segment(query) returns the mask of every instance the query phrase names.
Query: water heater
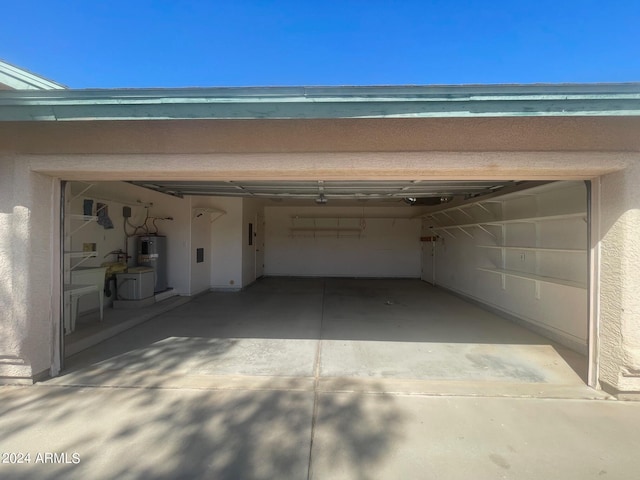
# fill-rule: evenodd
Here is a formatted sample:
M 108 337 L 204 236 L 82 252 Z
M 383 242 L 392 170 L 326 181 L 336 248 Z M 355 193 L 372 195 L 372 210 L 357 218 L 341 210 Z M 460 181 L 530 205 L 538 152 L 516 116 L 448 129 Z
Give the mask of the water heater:
M 152 236 L 140 236 L 137 240 L 137 265 L 149 267 L 153 268 L 155 273 L 155 278 L 154 293 L 165 291 L 168 287 L 167 274 L 167 238 L 164 236 L 154 235 Z

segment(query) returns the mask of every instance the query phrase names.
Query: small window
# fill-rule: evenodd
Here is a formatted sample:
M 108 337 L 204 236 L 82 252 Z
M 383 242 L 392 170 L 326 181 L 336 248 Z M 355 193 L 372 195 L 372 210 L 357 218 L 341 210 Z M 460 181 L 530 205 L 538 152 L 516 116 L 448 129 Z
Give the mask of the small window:
M 197 248 L 196 251 L 196 262 L 199 263 L 203 263 L 204 261 L 204 248 Z
M 251 246 L 253 245 L 253 223 L 249 223 L 248 226 L 248 245 Z

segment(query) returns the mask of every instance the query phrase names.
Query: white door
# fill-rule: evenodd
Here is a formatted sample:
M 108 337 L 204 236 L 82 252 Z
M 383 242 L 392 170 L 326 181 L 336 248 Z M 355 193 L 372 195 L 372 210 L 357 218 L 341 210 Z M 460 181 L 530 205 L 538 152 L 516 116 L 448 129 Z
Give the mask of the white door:
M 421 278 L 422 280 L 435 285 L 435 257 L 434 259 L 435 251 L 435 242 L 431 241 L 422 241 L 421 268 Z

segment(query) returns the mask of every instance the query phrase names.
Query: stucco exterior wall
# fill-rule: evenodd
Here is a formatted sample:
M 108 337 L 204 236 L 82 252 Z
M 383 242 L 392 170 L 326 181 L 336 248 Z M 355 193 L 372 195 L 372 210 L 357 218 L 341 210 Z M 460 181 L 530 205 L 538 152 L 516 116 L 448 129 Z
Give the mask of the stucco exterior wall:
M 103 175 L 114 180 L 170 177 L 196 180 L 228 178 L 312 178 L 325 173 L 332 178 L 356 179 L 379 178 L 475 178 L 582 178 L 601 175 L 601 228 L 597 234 L 601 242 L 600 349 L 599 378 L 604 386 L 621 391 L 640 392 L 640 262 L 640 155 L 636 153 L 582 153 L 410 152 L 382 154 L 337 152 L 324 154 L 298 153 L 272 155 L 252 154 L 172 155 L 161 158 L 152 155 L 0 156 L 0 285 L 1 329 L 0 376 L 16 378 L 32 377 L 48 370 L 53 364 L 61 286 L 55 279 L 59 262 L 56 244 L 59 229 L 57 215 L 56 177 L 94 179 Z M 235 258 L 242 258 L 241 246 L 243 241 L 241 199 L 235 199 L 227 205 L 217 201 L 210 204 L 237 214 L 225 216 L 212 225 L 212 287 L 236 288 L 243 284 L 241 267 L 225 267 L 226 259 L 216 255 L 216 245 L 222 241 L 237 241 L 238 251 Z M 227 220 L 232 222 L 231 238 L 220 238 L 221 228 Z
M 329 153 L 374 151 L 385 152 L 455 151 L 462 152 L 497 151 L 508 152 L 521 151 L 554 152 L 558 151 L 591 152 L 636 151 L 640 148 L 640 117 L 540 117 L 481 118 L 372 118 L 197 120 L 109 121 L 5 122 L 0 130 L 0 143 L 7 151 L 38 154 L 127 154 L 160 153 L 164 154 L 241 153 L 283 153 L 312 151 Z
M 600 380 L 604 386 L 623 392 L 640 392 L 640 157 L 624 171 L 601 177 L 601 225 L 599 236 L 601 242 L 600 323 Z
M 60 297 L 60 282 L 53 279 L 59 272 L 54 266 L 60 259 L 59 253 L 55 251 L 58 244 L 59 218 L 56 213 L 59 202 L 55 179 L 30 171 L 28 165 L 14 158 L 0 158 L 1 174 L 0 207 L 0 313 L 2 320 L 0 324 L 0 378 L 11 378 L 18 381 L 40 376 L 48 372 L 53 363 L 54 343 L 57 339 L 56 321 L 59 317 Z

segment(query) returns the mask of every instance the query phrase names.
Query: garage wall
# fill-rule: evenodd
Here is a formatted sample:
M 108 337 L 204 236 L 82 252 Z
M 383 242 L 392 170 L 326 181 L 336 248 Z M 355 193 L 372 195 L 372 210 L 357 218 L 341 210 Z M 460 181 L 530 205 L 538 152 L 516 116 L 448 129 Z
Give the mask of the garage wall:
M 258 215 L 264 211 L 263 205 L 259 200 L 243 198 L 242 223 L 242 286 L 244 287 L 255 281 L 256 277 L 256 271 L 255 258 L 257 245 L 255 235 L 260 226 L 256 224 Z M 249 245 L 249 224 L 251 223 L 253 227 L 253 238 L 252 245 Z
M 229 197 L 201 197 L 199 205 L 206 205 L 227 212 L 211 222 L 211 251 L 210 274 L 210 287 L 215 290 L 240 290 L 242 283 L 242 199 Z
M 601 177 L 601 214 L 599 231 L 594 232 L 595 239 L 600 242 L 601 267 L 599 284 L 600 292 L 600 318 L 599 343 L 601 358 L 599 366 L 600 382 L 611 392 L 640 392 L 640 268 L 640 188 L 640 154 L 637 159 L 627 171 Z
M 191 233 L 190 256 L 191 261 L 190 282 L 190 294 L 195 295 L 208 290 L 210 286 L 211 264 L 211 253 L 212 231 L 211 214 L 200 212 L 196 213 L 194 209 L 201 206 L 198 197 L 190 197 L 192 207 L 191 216 Z M 202 261 L 198 262 L 197 253 L 198 249 L 202 249 L 203 255 Z
M 127 248 L 130 258 L 128 263 L 132 266 L 136 264 L 136 243 L 134 237 L 129 238 L 127 247 L 125 238 L 124 221 L 122 210 L 123 205 L 131 206 L 133 216 L 128 220 L 133 226 L 143 225 L 147 210 L 137 201 L 154 203 L 149 209 L 149 215 L 153 217 L 173 217 L 173 220 L 157 220 L 158 234 L 167 236 L 168 261 L 168 283 L 179 295 L 189 295 L 191 278 L 190 274 L 191 214 L 190 200 L 170 196 L 122 182 L 90 182 L 95 185 L 82 194 L 76 195 L 88 185 L 81 183 L 72 184 L 72 196 L 77 195 L 75 199 L 71 200 L 68 213 L 83 214 L 83 203 L 85 199 L 92 199 L 94 213 L 98 202 L 108 205 L 108 213 L 114 228 L 106 229 L 95 222 L 89 223 L 71 236 L 71 251 L 82 251 L 84 243 L 96 243 L 97 256 L 82 262 L 83 267 L 99 266 L 106 261 L 116 261 L 116 256 L 106 254 L 114 250 Z M 80 298 L 79 307 L 81 313 L 98 307 L 97 296 L 88 295 Z M 128 234 L 133 234 L 134 228 L 127 227 Z M 71 225 L 72 229 L 78 227 L 74 220 Z M 146 224 L 154 231 L 151 220 Z M 107 298 L 108 305 L 113 299 Z
M 453 209 L 425 221 L 424 235 L 438 235 L 434 250 L 433 265 L 435 276 L 427 258 L 423 259 L 424 279 L 434 278 L 436 284 L 467 296 L 511 315 L 585 355 L 587 350 L 587 249 L 586 188 L 583 182 L 559 182 L 549 187 L 491 200 L 479 206 L 466 207 L 464 213 Z M 459 229 L 442 229 L 443 225 L 468 225 L 480 222 L 487 232 L 476 226 Z M 508 222 L 517 219 L 526 219 L 521 222 Z M 549 281 L 537 281 L 532 278 L 541 278 Z
M 409 208 L 341 207 L 267 207 L 265 209 L 265 275 L 387 277 L 420 278 L 420 219 L 405 218 L 412 213 Z
M 182 199 L 158 193 L 122 182 L 98 182 L 91 189 L 71 202 L 70 213 L 82 214 L 84 198 L 94 198 L 94 212 L 96 202 L 107 203 L 114 229 L 106 229 L 95 223 L 85 226 L 72 236 L 72 251 L 82 250 L 84 243 L 96 243 L 98 257 L 86 260 L 81 266 L 98 266 L 105 261 L 115 261 L 115 256 L 104 257 L 108 252 L 125 247 L 122 206 L 126 204 L 132 207 L 131 223 L 138 226 L 144 222 L 146 211 L 143 206 L 138 206 L 136 201 L 153 202 L 150 212 L 150 216 L 173 217 L 172 221 L 158 220 L 159 233 L 167 236 L 169 284 L 181 295 L 194 295 L 210 289 L 221 290 L 237 290 L 255 281 L 255 245 L 248 246 L 248 223 L 255 221 L 255 215 L 263 210 L 259 203 L 251 199 L 223 197 L 186 197 Z M 80 298 L 80 313 L 98 308 L 97 297 L 89 295 Z M 130 265 L 135 265 L 136 249 L 134 238 L 129 238 Z M 204 262 L 196 263 L 196 248 L 204 248 Z M 73 189 L 79 193 L 86 185 L 76 182 Z M 197 208 L 212 210 L 199 216 L 194 213 Z M 226 212 L 218 217 L 216 210 Z M 131 234 L 133 229 L 127 228 Z

